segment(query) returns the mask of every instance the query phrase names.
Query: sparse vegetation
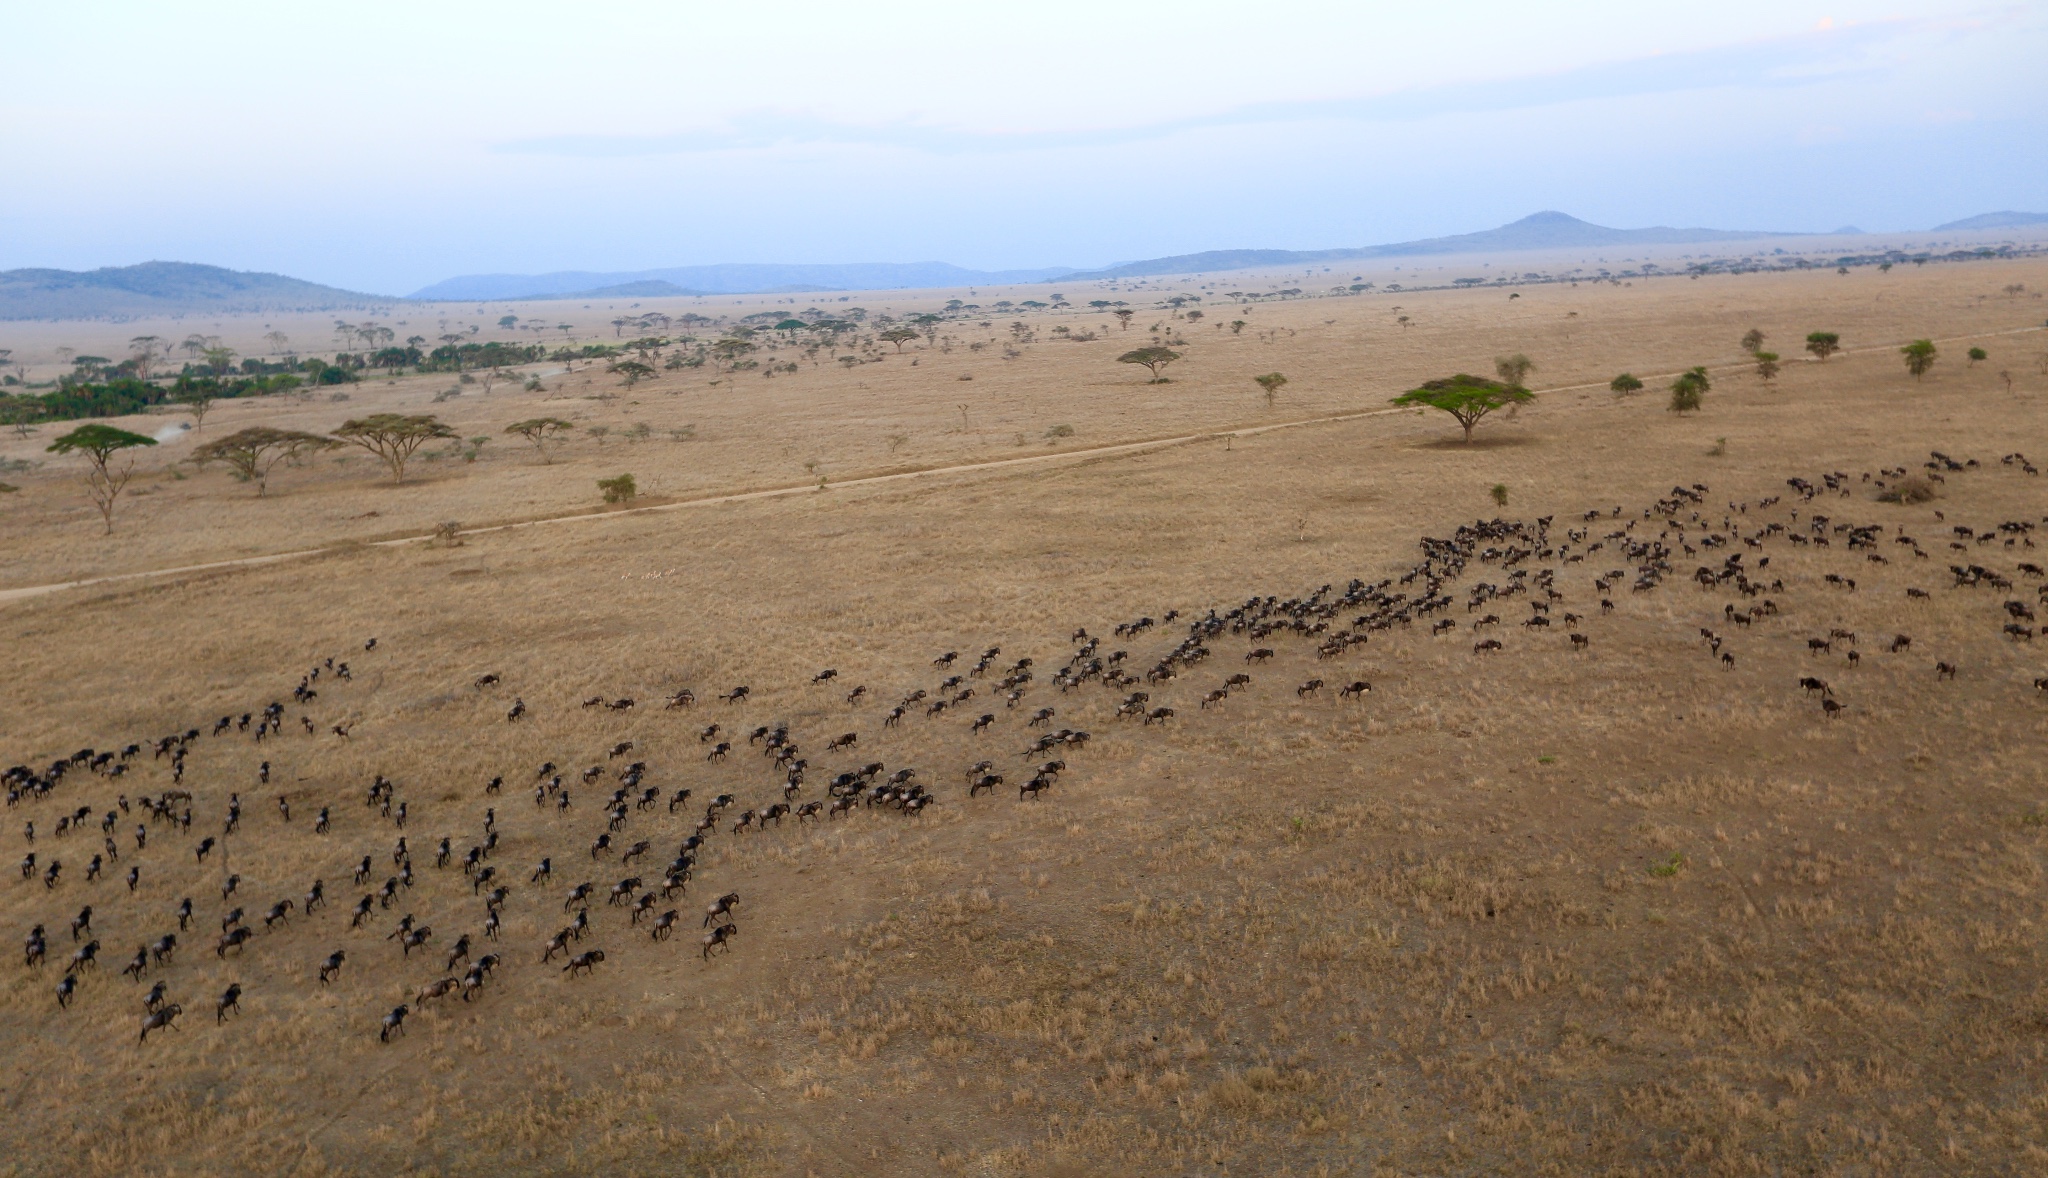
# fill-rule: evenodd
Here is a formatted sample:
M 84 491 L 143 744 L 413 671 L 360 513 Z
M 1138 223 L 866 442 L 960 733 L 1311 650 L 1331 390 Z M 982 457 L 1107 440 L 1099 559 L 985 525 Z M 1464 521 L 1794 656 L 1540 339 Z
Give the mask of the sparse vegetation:
M 948 311 L 952 350 L 840 370 L 820 331 L 762 329 L 761 366 L 802 357 L 797 384 L 665 370 L 630 394 L 597 361 L 546 381 L 561 400 L 501 384 L 442 413 L 460 440 L 555 409 L 573 445 L 554 463 L 457 463 L 458 438 L 427 443 L 445 475 L 394 494 L 352 447 L 286 470 L 278 501 L 209 474 L 175 482 L 195 444 L 254 425 L 325 431 L 346 414 L 319 396 L 221 401 L 214 436 L 159 404 L 125 426 L 167 439 L 140 459 L 118 542 L 83 524 L 82 462 L 0 434 L 0 542 L 13 586 L 320 548 L 309 558 L 63 591 L 0 606 L 21 638 L 1 687 L 8 764 L 35 774 L 87 747 L 140 755 L 77 763 L 48 792 L 24 790 L 0 837 L 35 873 L 0 892 L 6 928 L 47 927 L 49 961 L 14 959 L 0 997 L 29 1172 L 930 1174 L 2030 1173 L 2047 1147 L 2030 1068 L 2041 926 L 2032 859 L 2047 832 L 2033 683 L 2047 673 L 2005 602 L 2038 612 L 2040 382 L 1996 399 L 1973 377 L 1900 394 L 1891 323 L 1971 340 L 2039 323 L 2035 302 L 1977 298 L 1985 266 L 2028 277 L 2039 259 L 1409 295 L 1419 322 L 1402 334 L 1380 298 L 1275 298 L 1177 378 L 1178 393 L 1102 368 L 1109 353 L 1051 347 L 986 367 L 973 310 Z M 1603 300 L 1545 377 L 1567 388 L 1461 451 L 1434 418 L 1359 411 L 1360 389 L 1559 338 L 1562 299 Z M 1713 373 L 1730 381 L 1715 423 L 1651 419 L 1596 380 L 1622 363 L 1661 374 L 1721 354 L 1736 322 L 1831 322 L 1860 347 L 1843 365 L 1797 365 L 1795 399 L 1747 387 L 1753 353 Z M 787 722 L 809 773 L 787 802 L 830 804 L 842 770 L 904 767 L 938 800 L 922 813 L 881 802 L 733 831 L 743 811 L 783 803 L 786 778 L 747 733 Z M 1245 423 L 1242 378 L 1291 373 L 1290 419 L 1231 455 L 1213 439 Z M 452 373 L 341 385 L 354 414 L 421 410 Z M 594 974 L 541 959 L 573 884 L 590 880 L 589 927 L 574 953 L 603 949 Z M 598 470 L 657 465 L 672 512 L 588 501 Z M 846 306 L 809 292 L 675 303 L 726 317 L 761 311 L 807 323 Z M 188 942 L 135 981 L 120 969 L 195 899 Z M 503 958 L 482 993 L 419 1000 L 486 951 Z M 660 877 L 713 800 L 687 889 L 662 899 Z M 143 997 L 159 980 L 185 1018 L 137 1042 Z M 705 909 L 730 890 L 739 934 L 706 956 Z M 264 911 L 323 878 L 327 904 L 265 924 Z M 103 354 L 140 328 L 82 325 L 67 339 Z M 465 538 L 450 520 L 566 522 Z M 104 942 L 65 1010 L 64 959 Z M 1115 707 L 1139 690 L 1178 715 L 1148 723 Z M 281 728 L 211 731 L 279 700 Z M 183 790 L 194 822 L 165 822 L 142 808 Z M 392 936 L 410 913 L 434 936 L 409 952 Z M 1007 778 L 991 795 L 961 774 L 978 760 Z M 1951 563 L 2010 580 L 1952 588 Z M 1357 623 L 1416 602 L 1413 626 Z M 246 946 L 216 942 L 236 906 Z M 1015 792 L 1058 758 L 1043 796 Z M 327 955 L 348 952 L 338 976 L 316 977 Z
M 1933 500 L 1936 496 L 1934 484 L 1920 475 L 1909 475 L 1898 480 L 1879 493 L 1878 497 L 1880 501 L 1903 504 L 1918 504 Z
M 1618 375 L 1610 382 L 1609 387 L 1611 391 L 1618 395 L 1629 395 L 1640 391 L 1644 386 L 1643 381 L 1631 374 L 1625 372 Z
M 615 505 L 629 503 L 637 496 L 637 488 L 633 474 L 625 473 L 609 479 L 596 480 L 605 504 Z
M 1840 337 L 1838 333 L 1826 332 L 1812 332 L 1806 338 L 1806 350 L 1820 360 L 1824 362 L 1840 350 Z

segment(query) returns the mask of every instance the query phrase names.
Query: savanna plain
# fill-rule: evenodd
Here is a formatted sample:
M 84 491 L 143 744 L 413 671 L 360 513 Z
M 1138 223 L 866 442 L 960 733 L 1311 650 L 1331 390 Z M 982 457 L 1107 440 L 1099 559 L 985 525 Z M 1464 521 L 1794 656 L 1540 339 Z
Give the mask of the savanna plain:
M 1130 326 L 1087 310 L 948 320 L 916 339 L 819 357 L 762 336 L 758 370 L 665 369 L 628 387 L 601 364 L 539 366 L 483 389 L 438 375 L 227 403 L 146 451 L 107 534 L 72 464 L 42 451 L 58 427 L 0 441 L 19 490 L 0 501 L 0 590 L 310 550 L 291 560 L 106 582 L 1 602 L 0 761 L 56 784 L 10 792 L 0 909 L 24 953 L 0 966 L 0 1171 L 17 1174 L 1428 1175 L 2041 1173 L 2047 1166 L 2048 639 L 2038 638 L 2048 522 L 2047 262 L 2019 259 L 1907 267 L 1295 299 L 1140 307 Z M 257 424 L 322 433 L 370 412 L 435 413 L 454 430 L 398 482 L 362 452 L 320 451 L 256 487 L 181 461 L 200 440 Z M 1444 414 L 1389 406 L 1404 389 L 1522 353 L 1536 400 L 1483 421 L 1468 444 Z M 1712 379 L 1698 412 L 1670 412 L 1667 385 L 1697 365 Z M 1160 383 L 1115 357 L 1152 342 L 1181 354 Z M 545 453 L 503 430 L 544 415 L 573 426 Z M 1787 359 L 1769 382 L 1738 343 L 1753 328 Z M 606 507 L 594 482 L 631 472 L 641 497 Z M 1899 348 L 1924 337 L 1939 359 L 1916 379 Z M 1824 362 L 1801 350 L 1813 330 L 1842 337 Z

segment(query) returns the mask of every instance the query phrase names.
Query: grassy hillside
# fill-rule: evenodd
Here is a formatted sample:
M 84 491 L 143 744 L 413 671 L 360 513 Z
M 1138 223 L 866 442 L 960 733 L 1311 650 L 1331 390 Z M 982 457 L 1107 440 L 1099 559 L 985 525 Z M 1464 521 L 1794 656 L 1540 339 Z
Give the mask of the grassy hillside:
M 270 273 L 236 271 L 214 266 L 174 262 L 148 262 L 81 272 L 52 269 L 22 269 L 0 272 L 0 319 L 81 319 L 191 313 L 224 313 L 287 310 L 355 309 L 390 306 L 396 299 L 348 291 Z

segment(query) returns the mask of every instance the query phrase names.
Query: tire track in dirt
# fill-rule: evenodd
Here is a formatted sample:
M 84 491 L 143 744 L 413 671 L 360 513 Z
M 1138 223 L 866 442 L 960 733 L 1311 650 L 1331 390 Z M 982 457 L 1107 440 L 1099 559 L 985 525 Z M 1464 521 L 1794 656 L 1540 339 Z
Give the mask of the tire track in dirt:
M 1252 437 L 1277 431 L 1405 413 L 1412 410 L 1395 408 L 1350 411 L 1282 422 L 1105 445 L 1039 455 L 954 464 L 851 478 L 828 484 L 833 489 L 875 486 L 914 479 L 1029 467 L 1158 450 L 1213 439 Z M 434 534 L 418 534 L 357 543 L 342 543 L 284 552 L 0 590 L 0 605 L 64 591 L 146 579 L 258 566 L 363 548 L 397 547 L 433 539 Z M 618 510 L 545 516 L 460 530 L 456 535 L 467 537 L 553 525 L 596 521 L 818 493 L 819 484 L 804 484 L 722 494 Z M 1937 344 L 2041 332 L 2044 327 L 2028 327 L 1939 339 Z M 1601 382 L 1537 389 L 1538 395 L 1608 388 Z M 1839 351 L 1837 355 L 1861 355 L 1889 351 L 1901 345 L 1893 343 Z M 1750 368 L 1750 361 L 1706 366 L 1716 373 Z M 1645 382 L 1677 377 L 1675 372 L 1648 376 Z

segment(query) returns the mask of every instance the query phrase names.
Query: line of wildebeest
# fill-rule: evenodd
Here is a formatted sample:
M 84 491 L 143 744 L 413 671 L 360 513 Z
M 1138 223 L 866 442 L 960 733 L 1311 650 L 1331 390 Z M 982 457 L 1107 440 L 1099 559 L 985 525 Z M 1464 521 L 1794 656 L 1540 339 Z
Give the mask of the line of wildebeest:
M 372 1025 L 387 1042 L 417 1010 L 448 998 L 477 1001 L 515 951 L 504 941 L 503 913 L 521 901 L 544 920 L 559 882 L 611 862 L 622 875 L 608 885 L 582 879 L 560 891 L 563 926 L 519 962 L 588 975 L 606 961 L 593 912 L 621 911 L 613 933 L 644 928 L 651 942 L 668 942 L 685 917 L 666 903 L 688 892 L 710 839 L 880 810 L 911 818 L 940 803 L 943 778 L 880 761 L 816 772 L 788 723 L 733 724 L 755 694 L 744 684 L 714 695 L 693 730 L 706 774 L 742 755 L 767 765 L 762 803 L 734 811 L 745 783 L 709 796 L 698 818 L 690 786 L 659 786 L 632 739 L 610 743 L 604 760 L 578 770 L 549 761 L 514 778 L 531 787 L 540 856 L 532 867 L 501 873 L 499 812 L 506 776 L 491 778 L 473 835 L 430 834 L 419 858 L 471 894 L 437 906 L 468 927 L 449 939 L 407 909 L 418 881 L 406 802 L 394 781 L 378 773 L 360 796 L 367 814 L 336 833 L 338 794 L 307 790 L 295 820 L 291 792 L 275 794 L 276 827 L 301 829 L 336 866 L 268 905 L 246 897 L 240 867 L 275 841 L 245 847 L 240 788 L 195 832 L 200 803 L 185 785 L 188 757 L 211 740 L 248 739 L 263 753 L 317 760 L 324 733 L 349 741 L 354 722 L 318 724 L 303 710 L 355 689 L 349 662 L 326 658 L 306 672 L 291 694 L 301 734 L 289 745 L 284 701 L 251 711 L 115 750 L 80 749 L 36 769 L 20 764 L 2 773 L 9 809 L 25 810 L 18 884 L 51 912 L 23 938 L 25 969 L 53 968 L 51 940 L 68 959 L 52 989 L 59 1009 L 70 1010 L 101 963 L 95 919 L 145 929 L 121 972 L 139 993 L 140 1042 L 182 1015 L 171 986 L 178 954 L 199 939 L 223 962 L 268 944 L 296 918 L 348 943 L 275 970 L 272 985 L 334 986 L 361 954 L 420 951 L 426 977 Z M 966 715 L 970 743 L 1009 723 L 1029 738 L 1013 781 L 990 756 L 953 771 L 969 799 L 1016 785 L 1020 802 L 1050 792 L 1091 733 L 1052 725 L 1079 693 L 1108 692 L 1111 722 L 1168 727 L 1177 710 L 1164 701 L 1229 639 L 1247 644 L 1217 687 L 1193 691 L 1200 710 L 1223 707 L 1290 643 L 1335 662 L 1387 632 L 1426 627 L 1432 640 L 1466 629 L 1476 657 L 1504 653 L 1509 624 L 1569 652 L 1589 651 L 1594 617 L 1615 612 L 1615 593 L 1653 594 L 1676 578 L 1731 597 L 1699 637 L 1724 669 L 1736 665 L 1730 638 L 1781 615 L 1770 551 L 1836 549 L 1859 566 L 1934 564 L 1928 546 L 1947 544 L 1948 590 L 1998 593 L 2001 638 L 2029 643 L 2048 590 L 2025 519 L 1974 528 L 1932 513 L 1947 532 L 1924 543 L 1900 524 L 1856 523 L 1830 514 L 1861 487 L 1882 493 L 1911 474 L 1905 468 L 1787 480 L 1791 493 L 1709 510 L 1706 485 L 1677 486 L 1637 514 L 1591 509 L 1572 522 L 1484 520 L 1420 542 L 1421 559 L 1397 577 L 1187 614 L 1174 610 L 1114 625 L 1109 648 L 1083 628 L 1042 684 L 1034 658 L 1005 661 L 998 645 L 970 659 L 952 650 L 932 660 L 933 686 L 910 691 L 880 715 L 881 729 Z M 704 906 L 697 932 L 703 961 L 737 941 L 741 895 L 724 890 Z M 1809 656 L 1862 663 L 1858 635 L 1837 627 L 1805 639 Z M 346 874 L 359 894 L 344 925 L 327 916 L 326 880 Z M 811 675 L 809 690 L 843 692 L 846 705 L 862 706 L 872 694 L 828 668 Z M 1848 708 L 1826 678 L 1806 673 L 1796 683 L 1832 719 Z M 1559 578 L 1585 562 L 1620 566 L 1596 573 L 1575 612 Z M 213 998 L 216 1025 L 235 1018 L 249 990 L 237 979 Z M 1935 452 L 1917 477 L 1943 481 L 1979 467 Z M 1900 632 L 1869 647 L 1887 657 L 1911 656 L 1913 638 Z M 665 696 L 664 712 L 698 713 L 698 696 L 688 688 Z M 1154 630 L 1177 636 L 1149 661 L 1131 653 Z M 1828 592 L 1858 593 L 1855 577 L 1829 571 L 1816 584 Z M 859 731 L 824 737 L 825 755 L 859 749 Z M 631 713 L 635 699 L 595 695 L 583 707 Z M 1355 702 L 1373 690 L 1367 679 L 1345 678 L 1335 694 Z M 152 792 L 122 793 L 130 775 L 169 778 Z M 272 792 L 271 761 L 257 765 L 251 792 Z M 1311 676 L 1293 688 L 1297 698 L 1319 697 L 1325 680 Z M 1936 659 L 1937 681 L 1960 675 L 1959 657 Z M 533 712 L 516 696 L 504 720 L 521 724 Z M 478 693 L 504 688 L 495 672 L 472 681 Z M 203 890 L 208 912 L 190 895 L 203 872 L 215 873 Z M 2002 465 L 2035 474 L 2024 456 L 2008 455 Z M 1933 589 L 1906 587 L 1908 602 L 1932 598 Z M 1504 621 L 1519 597 L 1527 615 Z M 280 939 L 278 953 L 306 952 Z

